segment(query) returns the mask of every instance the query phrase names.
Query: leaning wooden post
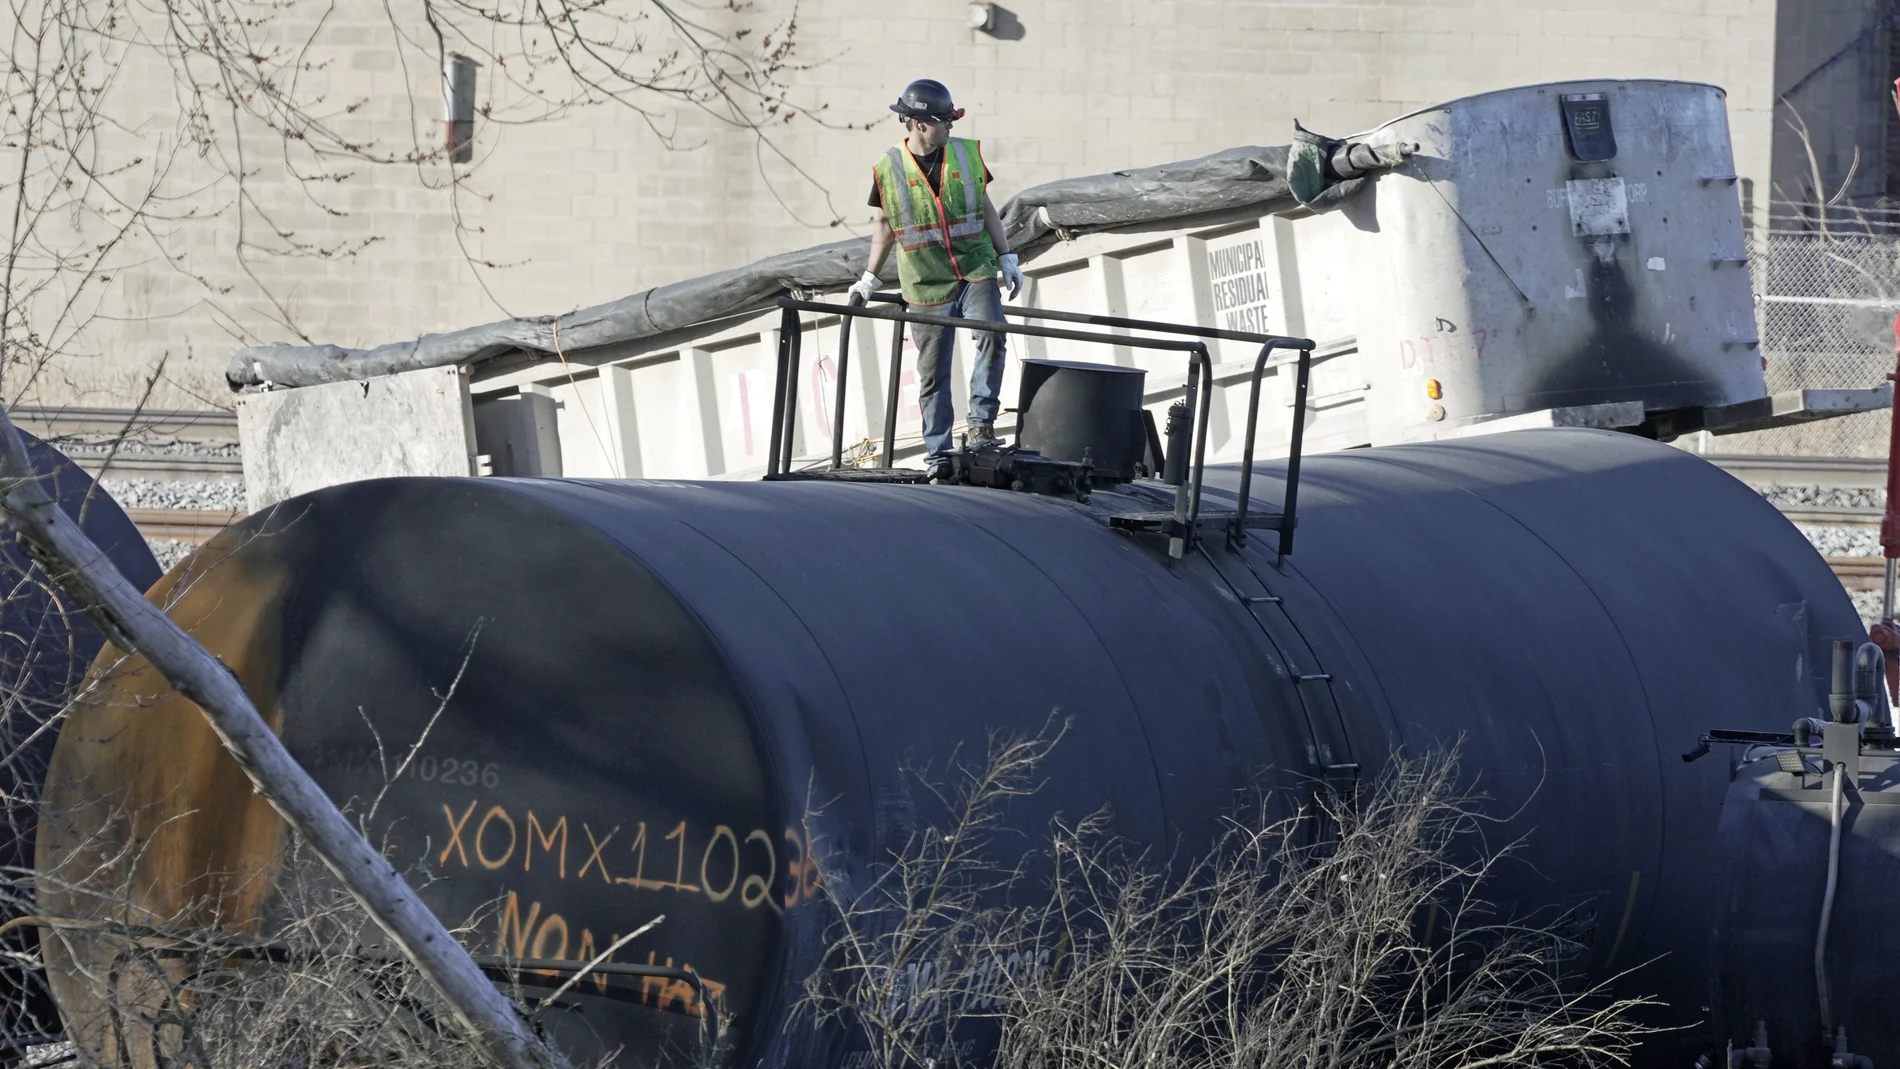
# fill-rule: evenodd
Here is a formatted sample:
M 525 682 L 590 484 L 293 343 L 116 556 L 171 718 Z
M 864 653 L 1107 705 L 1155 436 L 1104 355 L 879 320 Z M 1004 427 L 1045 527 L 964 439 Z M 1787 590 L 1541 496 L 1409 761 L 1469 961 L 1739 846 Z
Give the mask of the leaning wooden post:
M 196 704 L 257 789 L 317 853 L 409 959 L 441 993 L 460 1022 L 498 1065 L 511 1069 L 562 1069 L 563 1058 L 534 1035 L 511 1001 L 500 992 L 408 884 L 343 815 L 266 724 L 233 673 L 131 585 L 108 558 L 52 500 L 33 471 L 20 435 L 0 406 L 0 510 L 50 577 L 93 616 L 115 645 L 152 663 L 178 692 Z

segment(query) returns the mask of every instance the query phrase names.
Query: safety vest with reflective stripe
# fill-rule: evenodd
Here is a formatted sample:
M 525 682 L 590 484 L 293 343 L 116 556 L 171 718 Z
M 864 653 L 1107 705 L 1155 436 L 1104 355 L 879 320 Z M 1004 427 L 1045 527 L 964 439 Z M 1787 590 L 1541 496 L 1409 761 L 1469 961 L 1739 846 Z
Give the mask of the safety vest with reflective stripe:
M 904 142 L 894 146 L 875 162 L 874 170 L 886 216 L 896 235 L 900 283 L 905 300 L 912 304 L 936 304 L 952 299 L 960 280 L 994 280 L 997 270 L 995 248 L 984 226 L 983 209 L 986 178 L 978 140 L 951 138 L 944 151 L 940 189 L 934 192 Z

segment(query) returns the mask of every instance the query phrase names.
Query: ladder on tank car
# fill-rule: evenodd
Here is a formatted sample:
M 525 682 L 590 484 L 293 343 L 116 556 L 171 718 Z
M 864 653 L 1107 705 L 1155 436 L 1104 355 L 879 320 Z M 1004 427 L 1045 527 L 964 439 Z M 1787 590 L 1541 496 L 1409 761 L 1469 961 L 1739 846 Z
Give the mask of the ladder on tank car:
M 1028 323 L 995 323 L 914 312 L 899 295 L 879 292 L 867 303 L 836 304 L 782 297 L 776 303 L 782 308 L 766 479 L 839 478 L 879 481 L 916 481 L 920 474 L 893 468 L 870 469 L 846 468 L 842 458 L 852 320 L 861 317 L 894 322 L 883 426 L 882 461 L 888 466 L 894 456 L 904 324 L 924 324 L 1186 354 L 1189 364 L 1184 396 L 1192 438 L 1184 478 L 1176 486 L 1173 512 L 1125 514 L 1111 518 L 1112 525 L 1128 529 L 1162 530 L 1170 535 L 1170 555 L 1178 559 L 1198 542 L 1209 416 L 1214 376 L 1207 340 L 1237 341 L 1261 346 L 1251 373 L 1248 413 L 1235 510 L 1224 524 L 1231 544 L 1243 547 L 1250 527 L 1278 531 L 1278 555 L 1283 559 L 1292 552 L 1313 340 L 1183 324 L 1005 305 L 1004 316 L 1027 320 L 1045 320 L 1170 335 L 1163 337 L 1103 333 Z M 798 393 L 794 387 L 802 357 L 802 315 L 805 311 L 840 316 L 841 332 L 834 391 L 830 467 L 811 471 L 790 472 L 798 413 Z M 1291 433 L 1282 506 L 1278 515 L 1248 515 L 1262 380 L 1268 367 L 1297 364 Z M 1297 351 L 1297 357 L 1272 361 L 1274 352 Z

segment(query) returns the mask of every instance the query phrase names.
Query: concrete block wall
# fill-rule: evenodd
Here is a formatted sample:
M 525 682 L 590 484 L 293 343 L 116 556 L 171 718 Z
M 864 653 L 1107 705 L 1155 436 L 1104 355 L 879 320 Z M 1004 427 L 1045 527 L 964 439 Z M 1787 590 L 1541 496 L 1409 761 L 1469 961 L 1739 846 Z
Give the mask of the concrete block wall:
M 701 112 L 666 108 L 655 123 L 614 105 L 577 109 L 552 122 L 522 125 L 478 120 L 474 164 L 452 197 L 443 167 L 353 165 L 351 178 L 315 191 L 330 212 L 283 172 L 282 152 L 264 135 L 252 141 L 256 203 L 312 250 L 298 256 L 235 255 L 240 219 L 256 245 L 275 243 L 258 212 L 231 207 L 168 232 L 186 269 L 153 258 L 118 275 L 86 358 L 36 387 L 43 403 L 129 404 L 160 353 L 172 361 L 156 402 L 172 408 L 229 404 L 221 376 L 228 356 L 245 342 L 313 340 L 360 347 L 520 314 L 553 314 L 812 243 L 868 232 L 869 161 L 900 134 L 885 107 L 908 78 L 931 75 L 947 82 L 970 113 L 957 133 L 983 139 L 1000 201 L 1025 186 L 1057 178 L 1185 158 L 1237 144 L 1285 144 L 1295 117 L 1313 129 L 1346 134 L 1441 100 L 1516 84 L 1589 76 L 1682 78 L 1727 88 L 1738 169 L 1766 189 L 1770 169 L 1777 13 L 1775 0 L 1602 0 L 1586 12 L 1571 0 L 1405 0 L 1290 3 L 1265 0 L 1009 0 L 1020 40 L 996 40 L 968 27 L 966 0 L 804 0 L 796 6 L 798 55 L 792 99 L 822 116 L 772 126 L 768 143 Z M 361 107 L 333 118 L 339 130 L 390 149 L 440 140 L 439 73 L 422 57 L 394 53 L 386 8 L 369 0 L 337 0 L 311 52 L 328 62 L 305 83 Z M 477 101 L 519 114 L 520 95 L 484 67 Z M 158 101 L 162 72 L 127 68 L 120 91 Z M 790 0 L 762 0 L 749 18 L 766 28 L 792 12 Z M 170 180 L 181 189 L 205 176 L 186 162 Z

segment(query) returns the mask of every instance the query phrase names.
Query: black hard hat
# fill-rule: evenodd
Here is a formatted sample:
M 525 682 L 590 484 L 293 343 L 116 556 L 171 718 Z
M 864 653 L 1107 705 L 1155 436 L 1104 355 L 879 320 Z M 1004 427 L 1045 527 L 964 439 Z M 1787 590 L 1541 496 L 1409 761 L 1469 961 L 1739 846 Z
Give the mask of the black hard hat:
M 925 118 L 940 122 L 948 122 L 963 118 L 965 111 L 955 107 L 950 90 L 940 82 L 930 79 L 918 79 L 906 86 L 897 102 L 889 108 L 904 118 Z

